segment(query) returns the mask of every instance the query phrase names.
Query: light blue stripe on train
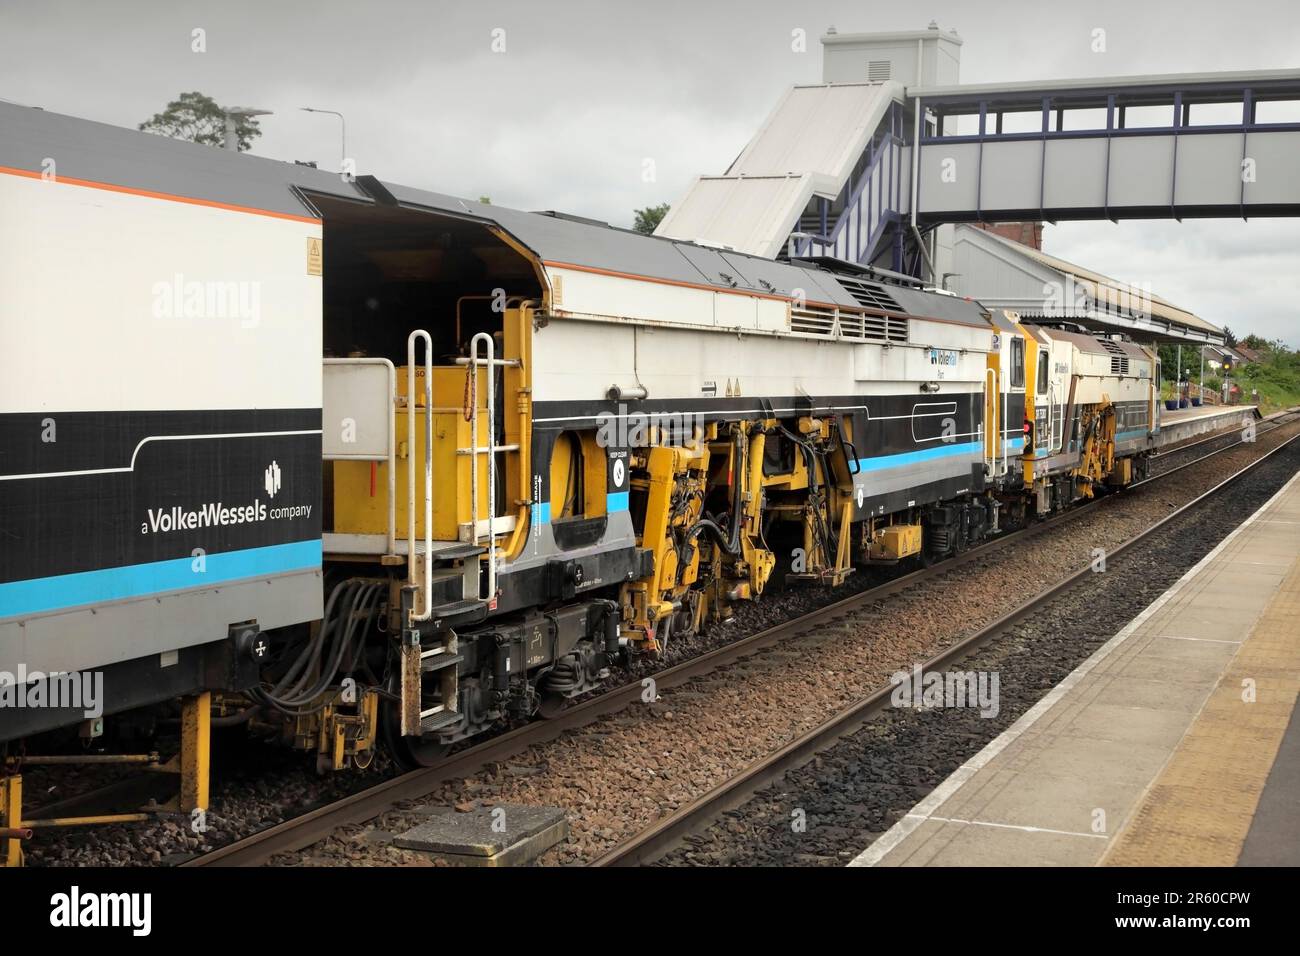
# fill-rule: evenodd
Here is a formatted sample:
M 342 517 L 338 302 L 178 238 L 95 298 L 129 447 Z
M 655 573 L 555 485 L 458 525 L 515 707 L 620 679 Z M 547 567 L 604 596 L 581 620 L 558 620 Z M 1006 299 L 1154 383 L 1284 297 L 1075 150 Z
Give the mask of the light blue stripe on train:
M 982 453 L 982 442 L 974 442 L 941 444 L 934 447 L 908 452 L 858 459 L 858 472 L 861 473 L 944 459 L 951 457 L 979 457 Z
M 202 572 L 194 569 L 195 558 L 186 557 L 142 564 L 96 570 L 0 584 L 0 619 L 80 606 L 94 605 L 166 592 L 205 587 L 245 579 L 320 568 L 322 556 L 321 539 L 204 555 Z
M 629 491 L 607 493 L 606 508 L 606 514 L 629 511 Z M 534 525 L 542 525 L 549 524 L 551 520 L 551 502 L 536 502 L 531 507 L 531 520 Z

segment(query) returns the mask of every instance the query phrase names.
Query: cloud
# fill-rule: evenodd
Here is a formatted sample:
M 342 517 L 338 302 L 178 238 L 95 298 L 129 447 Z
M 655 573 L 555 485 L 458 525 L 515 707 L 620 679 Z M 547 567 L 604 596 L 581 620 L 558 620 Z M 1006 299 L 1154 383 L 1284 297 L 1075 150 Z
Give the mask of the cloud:
M 1044 227 L 1044 251 L 1123 281 L 1149 286 L 1153 292 L 1217 325 L 1230 327 L 1239 338 L 1253 332 L 1269 339 L 1281 338 L 1294 348 L 1300 348 L 1300 256 L 1297 251 L 1300 223 L 1290 219 L 1253 219 L 1248 222 L 1225 220 L 1143 221 L 1064 223 Z

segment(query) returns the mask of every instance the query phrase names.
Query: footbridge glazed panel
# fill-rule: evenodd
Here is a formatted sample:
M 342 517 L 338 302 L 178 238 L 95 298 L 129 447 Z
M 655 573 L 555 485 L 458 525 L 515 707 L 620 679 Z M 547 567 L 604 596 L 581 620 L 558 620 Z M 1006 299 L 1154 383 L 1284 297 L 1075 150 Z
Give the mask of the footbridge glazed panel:
M 1029 218 L 1052 220 L 1089 219 L 1284 216 L 1300 215 L 1300 180 L 1292 174 L 1300 139 L 1300 70 L 1065 81 L 1052 85 L 1012 84 L 908 90 L 933 118 L 921 140 L 918 163 L 918 219 L 924 223 L 1006 220 Z

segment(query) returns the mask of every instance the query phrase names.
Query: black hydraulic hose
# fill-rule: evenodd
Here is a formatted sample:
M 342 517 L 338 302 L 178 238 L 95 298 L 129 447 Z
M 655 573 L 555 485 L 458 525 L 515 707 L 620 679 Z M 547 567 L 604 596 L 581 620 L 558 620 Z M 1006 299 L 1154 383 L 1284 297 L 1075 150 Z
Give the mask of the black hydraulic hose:
M 718 523 L 710 518 L 700 518 L 690 527 L 677 550 L 678 565 L 675 575 L 676 583 L 679 584 L 687 562 L 685 556 L 691 546 L 702 533 L 709 532 L 724 553 L 732 557 L 741 557 L 741 527 L 743 520 L 743 484 L 742 471 L 745 466 L 745 454 L 746 446 L 744 434 L 737 429 L 733 439 L 736 464 L 733 479 L 733 493 L 729 537 L 722 529 Z
M 382 588 L 381 583 L 352 579 L 337 586 L 331 594 L 318 636 L 308 646 L 273 690 L 256 689 L 249 694 L 260 704 L 269 705 L 290 716 L 301 716 L 320 711 L 329 701 L 319 700 L 333 682 L 346 656 L 351 664 L 356 658 L 355 648 L 358 631 L 363 638 L 374 618 Z M 322 667 L 314 682 L 307 686 L 328 642 L 329 649 L 325 656 L 326 666 Z M 232 724 L 250 719 L 257 707 L 228 719 Z M 285 687 L 292 679 L 293 686 L 286 694 Z M 337 603 L 340 610 L 336 617 L 333 612 Z
M 291 683 L 297 681 L 310 661 L 315 659 L 319 653 L 319 647 L 323 642 L 333 615 L 335 606 L 342 594 L 350 589 L 353 582 L 349 580 L 336 585 L 327 600 L 322 619 L 321 627 L 273 689 L 269 692 L 270 696 L 279 696 L 287 693 L 293 694 L 300 688 L 301 682 L 295 685 L 293 689 L 288 689 Z
M 842 451 L 845 456 L 846 464 L 850 475 L 859 474 L 860 466 L 855 444 L 845 437 L 843 430 L 836 419 L 836 432 Z
M 826 498 L 822 493 L 822 484 L 818 482 L 816 465 L 821 463 L 823 476 L 831 474 L 824 455 L 809 442 L 782 426 L 779 427 L 784 436 L 798 447 L 803 455 L 808 473 L 809 489 L 809 496 L 814 505 L 812 512 L 815 534 L 828 561 L 839 553 L 838 535 L 832 527 L 827 526 L 819 505 Z
M 734 437 L 736 466 L 731 516 L 731 538 L 726 552 L 734 556 L 741 554 L 741 526 L 743 522 L 743 471 L 748 467 L 747 440 L 744 433 L 737 430 Z
M 236 713 L 220 717 L 211 717 L 209 726 L 223 728 L 238 726 L 247 723 L 263 709 L 261 704 L 256 704 Z
M 315 685 L 309 690 L 301 694 L 291 704 L 305 705 L 314 700 L 326 691 L 333 682 L 345 654 L 351 646 L 355 636 L 362 622 L 369 623 L 372 617 L 379 589 L 379 584 L 365 584 L 357 592 L 349 608 L 349 616 L 340 625 L 346 623 L 346 630 L 342 630 L 337 633 L 328 665 L 323 669 Z
M 743 487 L 741 471 L 745 466 L 745 446 L 743 433 L 737 431 L 734 438 L 735 454 L 737 463 L 733 483 L 733 493 L 730 517 L 730 535 L 726 535 L 716 521 L 706 518 L 700 518 L 687 532 L 682 547 L 683 551 L 706 530 L 710 533 L 724 552 L 733 557 L 741 554 L 740 534 L 743 517 Z
M 327 663 L 320 668 L 314 683 L 309 686 L 300 688 L 296 694 L 280 698 L 279 703 L 289 707 L 304 706 L 319 697 L 333 682 L 343 655 L 347 650 L 355 621 L 356 606 L 365 591 L 361 591 L 353 594 L 350 601 L 345 605 L 346 617 L 342 617 L 334 624 Z
M 293 663 L 270 692 L 257 686 L 248 691 L 248 696 L 258 702 L 236 713 L 211 719 L 211 725 L 218 727 L 234 727 L 247 723 L 263 710 L 265 706 L 284 692 L 286 685 L 298 675 L 312 656 L 321 639 L 319 631 L 317 636 L 309 640 Z M 329 618 L 342 587 L 336 587 L 329 598 L 324 614 L 325 619 Z
M 322 652 L 330 640 L 331 650 L 338 639 L 338 620 L 346 618 L 350 614 L 355 598 L 355 581 L 346 581 L 336 587 L 332 594 L 316 638 L 296 661 L 291 669 L 275 688 L 265 695 L 268 702 L 277 701 L 284 704 L 301 696 L 318 669 Z M 337 618 L 333 612 L 336 599 L 342 604 Z M 291 675 L 296 675 L 292 686 L 288 686 Z
M 693 542 L 702 534 L 707 531 L 725 553 L 732 556 L 739 556 L 740 550 L 737 544 L 733 542 L 716 522 L 707 518 L 700 518 L 691 528 L 687 534 L 683 544 L 682 551 L 686 551 Z

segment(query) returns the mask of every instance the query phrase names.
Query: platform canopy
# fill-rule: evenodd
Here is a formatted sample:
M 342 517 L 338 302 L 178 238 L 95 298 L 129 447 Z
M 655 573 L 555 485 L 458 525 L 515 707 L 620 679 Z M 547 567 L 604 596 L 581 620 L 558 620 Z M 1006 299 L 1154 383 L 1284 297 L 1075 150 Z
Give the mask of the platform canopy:
M 953 291 L 976 299 L 987 308 L 1009 308 L 1028 320 L 1065 319 L 1098 331 L 1127 333 L 1136 340 L 1161 342 L 1223 345 L 1223 329 L 1155 294 L 1149 287 L 1132 285 L 1066 261 L 977 226 L 961 224 L 955 227 L 953 251 L 954 273 L 948 285 Z

